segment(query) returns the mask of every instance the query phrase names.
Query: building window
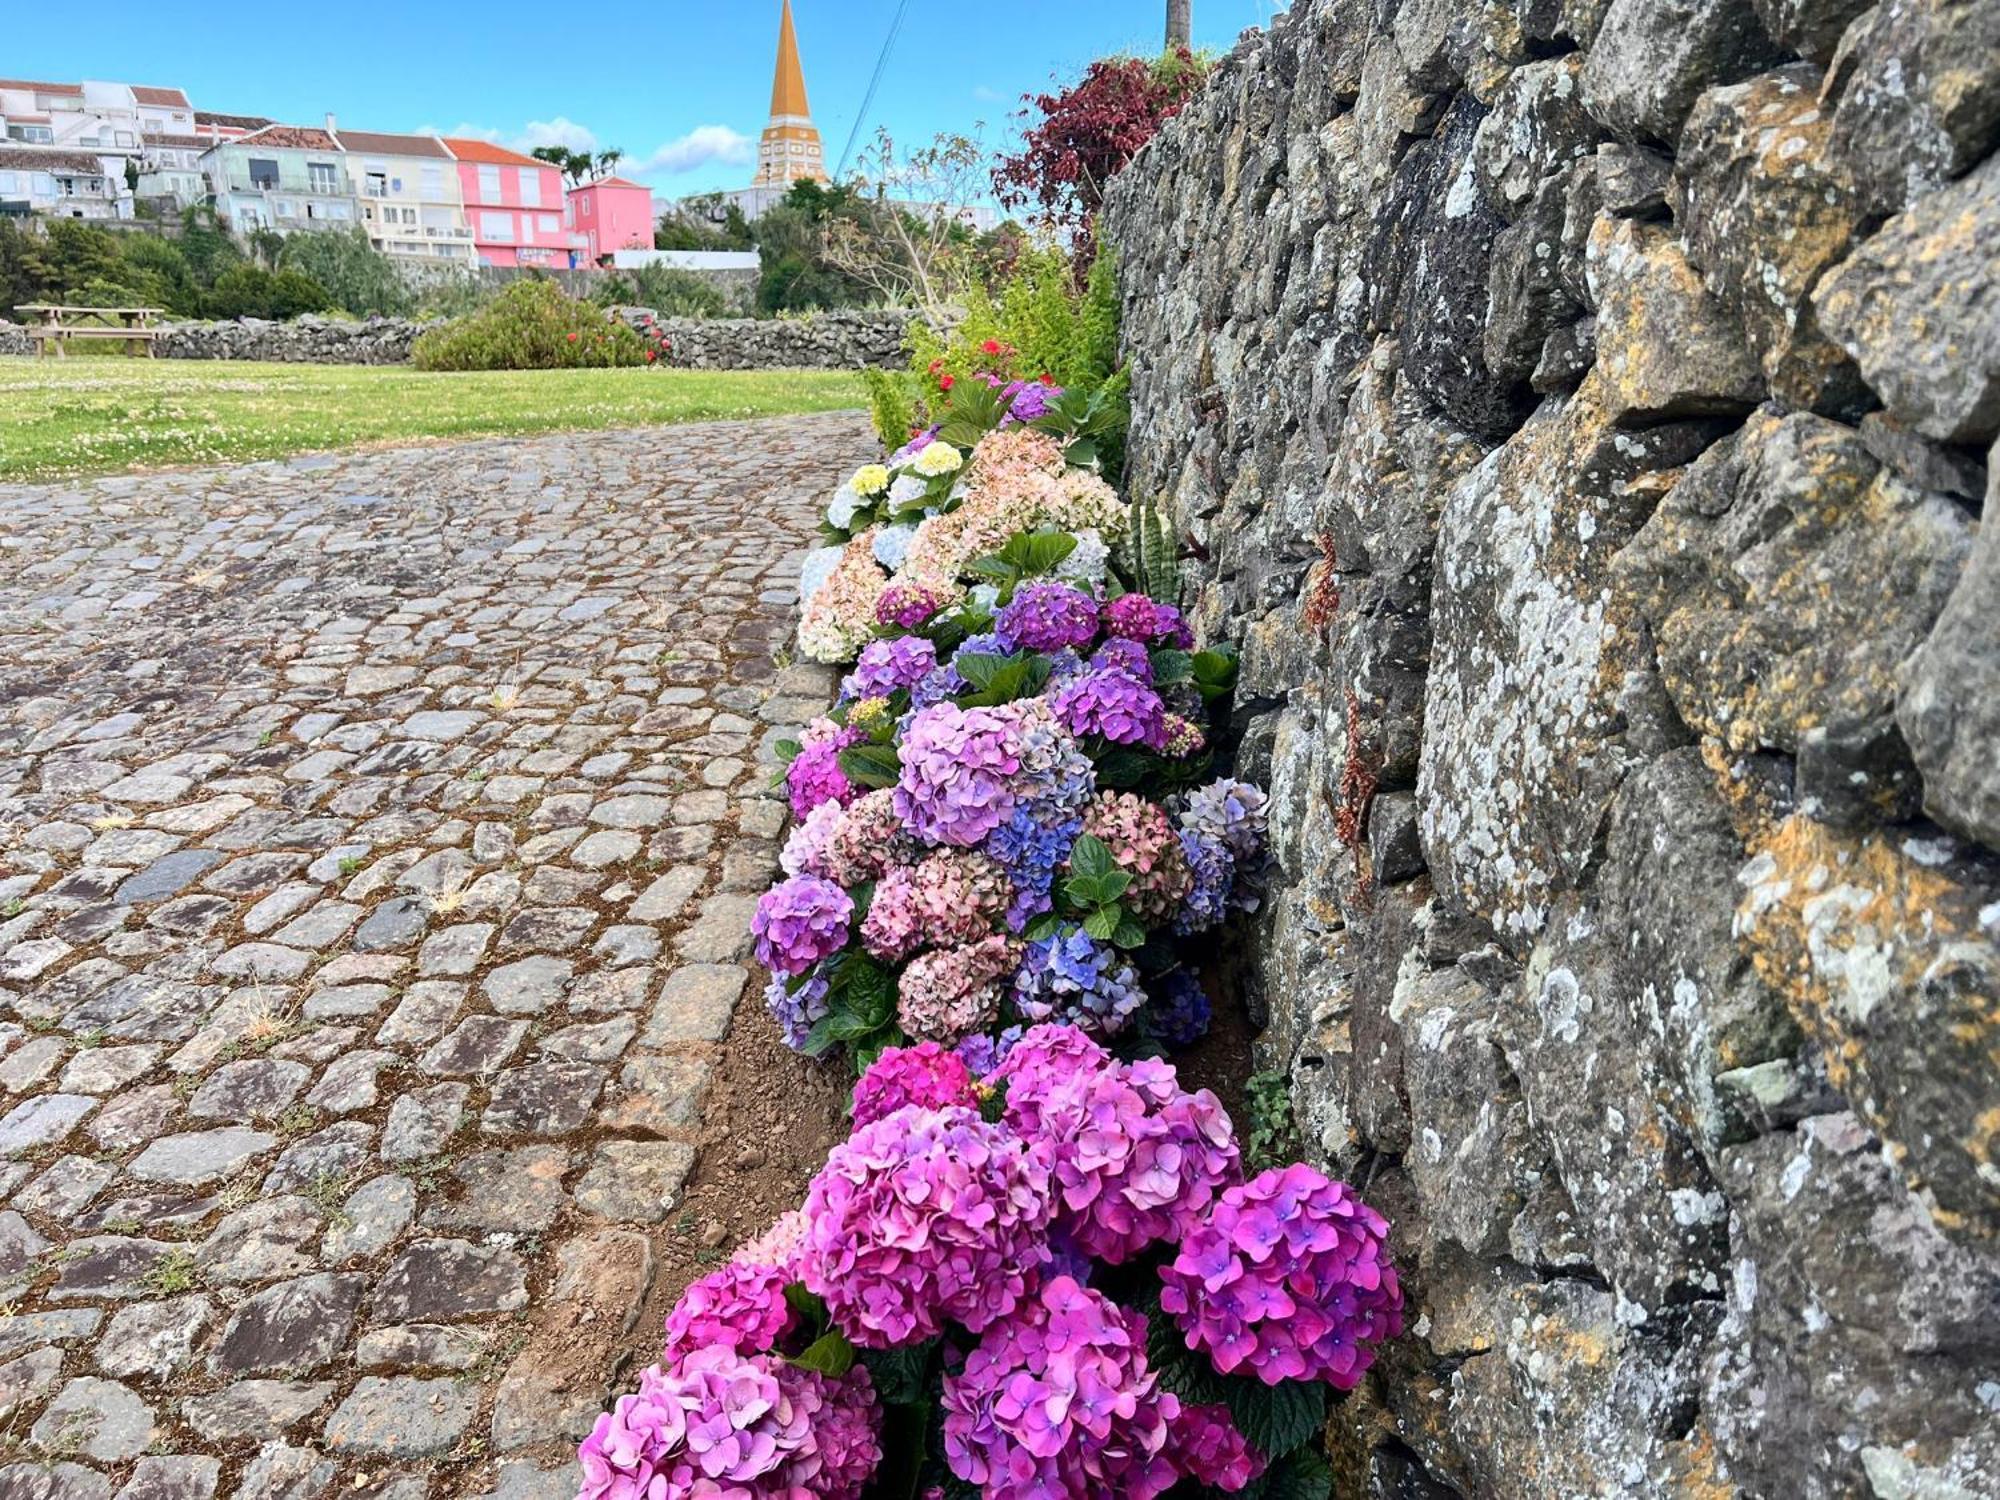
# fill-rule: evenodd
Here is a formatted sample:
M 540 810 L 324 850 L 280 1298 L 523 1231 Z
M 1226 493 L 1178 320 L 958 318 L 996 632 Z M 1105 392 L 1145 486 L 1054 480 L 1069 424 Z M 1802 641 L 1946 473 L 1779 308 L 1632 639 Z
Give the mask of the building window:
M 6 129 L 9 138 L 29 143 L 49 144 L 53 142 L 52 128 L 47 126 L 31 125 L 11 125 Z
M 515 237 L 513 215 L 502 212 L 482 212 L 479 216 L 480 237 L 490 243 L 514 243 Z
M 267 189 L 275 189 L 279 183 L 279 170 L 277 160 L 271 159 L 250 158 L 247 165 L 249 178 L 252 188 Z
M 587 218 L 592 216 L 592 208 L 593 200 L 588 197 L 584 197 L 577 200 L 577 204 L 579 216 Z
M 541 174 L 539 169 L 525 168 L 517 169 L 520 199 L 523 204 L 530 207 L 539 207 L 541 203 Z
M 313 162 L 308 164 L 309 186 L 314 193 L 331 194 L 338 192 L 338 169 L 336 164 L 332 163 Z
M 480 200 L 484 202 L 497 203 L 502 201 L 500 169 L 497 165 L 480 165 L 478 169 L 478 183 Z
M 350 206 L 346 201 L 335 200 L 322 206 L 325 216 L 336 221 L 350 221 L 352 217 L 352 211 Z
M 442 169 L 436 166 L 426 165 L 420 168 L 420 196 L 427 201 L 438 201 L 444 197 L 444 190 Z
M 560 222 L 557 216 L 552 214 L 541 214 L 538 218 L 540 231 L 545 234 L 552 234 L 559 233 L 561 228 Z
M 272 203 L 272 209 L 275 215 L 282 217 L 296 217 L 297 210 L 295 202 L 289 199 L 274 199 Z
M 123 147 L 130 147 L 136 144 L 134 136 L 130 131 L 115 131 L 115 140 L 117 145 Z
M 369 196 L 380 198 L 388 195 L 388 179 L 385 171 L 371 168 L 366 171 L 364 190 Z

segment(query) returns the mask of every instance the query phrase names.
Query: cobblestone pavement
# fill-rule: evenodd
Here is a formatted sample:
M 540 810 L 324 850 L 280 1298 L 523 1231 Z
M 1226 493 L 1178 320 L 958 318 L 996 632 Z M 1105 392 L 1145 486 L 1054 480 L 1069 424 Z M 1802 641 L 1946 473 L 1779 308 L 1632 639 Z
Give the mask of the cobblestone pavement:
M 0 1500 L 126 1500 L 499 1493 L 520 1500 L 574 1492 L 562 1445 L 592 1416 L 520 1352 L 527 1319 L 589 1300 L 636 1302 L 652 1272 L 648 1240 L 687 1173 L 708 1065 L 748 984 L 746 927 L 783 819 L 768 786 L 770 741 L 823 702 L 825 676 L 773 662 L 789 629 L 796 562 L 830 479 L 865 456 L 864 424 L 839 416 L 404 450 L 0 492 Z

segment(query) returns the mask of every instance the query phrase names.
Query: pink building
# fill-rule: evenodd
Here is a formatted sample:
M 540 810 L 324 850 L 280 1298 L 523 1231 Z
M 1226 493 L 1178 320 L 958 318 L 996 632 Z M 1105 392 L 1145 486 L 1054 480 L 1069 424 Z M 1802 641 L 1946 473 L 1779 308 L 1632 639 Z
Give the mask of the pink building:
M 480 264 L 500 267 L 535 266 L 562 269 L 581 262 L 581 241 L 566 227 L 562 178 L 559 169 L 535 158 L 482 141 L 447 137 L 443 144 L 456 160 L 466 213 Z
M 653 249 L 655 228 L 651 189 L 620 177 L 610 177 L 572 189 L 568 196 L 571 226 L 584 242 L 584 264 L 595 265 L 615 251 L 627 249 Z

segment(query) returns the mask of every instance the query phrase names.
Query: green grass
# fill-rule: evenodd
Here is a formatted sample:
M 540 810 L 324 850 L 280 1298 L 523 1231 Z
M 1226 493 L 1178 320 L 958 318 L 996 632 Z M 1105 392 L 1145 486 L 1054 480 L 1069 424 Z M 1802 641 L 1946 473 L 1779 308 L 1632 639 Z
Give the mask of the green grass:
M 426 375 L 405 368 L 97 359 L 64 361 L 0 358 L 0 480 L 28 481 L 269 458 L 356 445 L 769 416 L 863 407 L 867 402 L 859 377 L 843 372 L 722 372 L 621 369 Z

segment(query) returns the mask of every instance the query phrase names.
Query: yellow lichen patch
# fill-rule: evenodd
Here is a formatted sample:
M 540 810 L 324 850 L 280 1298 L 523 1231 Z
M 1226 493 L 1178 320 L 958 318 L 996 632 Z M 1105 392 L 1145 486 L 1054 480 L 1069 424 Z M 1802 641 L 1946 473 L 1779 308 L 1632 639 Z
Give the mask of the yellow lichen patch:
M 1760 977 L 1777 992 L 1821 1049 L 1830 1078 L 1885 1140 L 1913 1187 L 1929 1196 L 1940 1223 L 1961 1223 L 1981 1234 L 2000 1230 L 2000 1110 L 1993 1103 L 2000 1080 L 2000 952 L 1981 920 L 1994 895 L 1961 883 L 1933 848 L 1900 844 L 1883 835 L 1852 836 L 1796 814 L 1752 837 L 1737 919 L 1738 935 Z

